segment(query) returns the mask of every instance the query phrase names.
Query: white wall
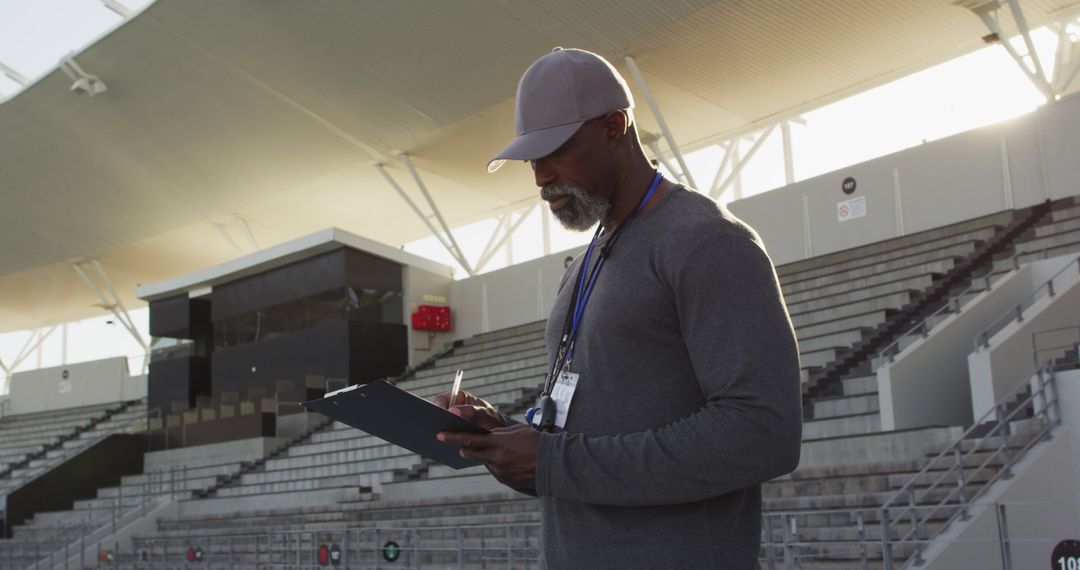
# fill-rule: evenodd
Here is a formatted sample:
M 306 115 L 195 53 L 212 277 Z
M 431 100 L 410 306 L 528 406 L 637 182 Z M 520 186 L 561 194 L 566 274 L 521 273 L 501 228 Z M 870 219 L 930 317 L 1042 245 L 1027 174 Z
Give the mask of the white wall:
M 731 203 L 730 210 L 759 231 L 774 261 L 778 265 L 970 219 L 1016 207 L 1026 207 L 1046 200 L 1080 194 L 1080 162 L 1075 158 L 1080 135 L 1080 96 L 1071 96 L 1019 118 L 939 140 Z M 867 198 L 867 216 L 844 222 L 838 221 L 837 202 L 860 196 Z M 840 190 L 842 180 L 850 176 L 857 180 L 857 189 L 850 197 Z M 808 207 L 810 243 L 805 239 L 804 198 Z
M 1026 265 L 1003 277 L 989 290 L 972 299 L 956 314 L 951 315 L 932 329 L 928 337 L 916 340 L 897 355 L 892 363 L 881 366 L 877 372 L 882 429 L 886 431 L 936 425 L 970 425 L 973 421 L 967 356 L 973 349 L 973 337 L 1006 310 L 1032 293 L 1032 265 Z
M 454 282 L 452 288 L 453 307 L 455 316 L 454 339 L 462 339 L 483 333 L 546 319 L 565 271 L 564 261 L 568 257 L 575 257 L 586 248 L 578 247 L 495 271 Z
M 1014 320 L 989 339 L 989 347 L 976 350 L 968 355 L 968 365 L 971 382 L 971 398 L 974 419 L 980 418 L 994 407 L 995 403 L 1036 370 L 1033 357 L 1032 335 L 1037 332 L 1068 326 L 1076 326 L 1080 321 L 1080 273 L 1068 269 L 1054 281 L 1057 294 L 1053 297 L 1043 296 L 1024 311 L 1024 318 L 1022 322 Z M 1040 262 L 1039 269 L 1031 272 L 1034 279 L 1033 290 L 1042 285 L 1049 276 L 1047 266 L 1060 269 L 1064 266 L 1075 266 L 1075 256 L 1058 258 Z
M 412 266 L 403 266 L 404 288 L 404 302 L 405 322 L 408 327 L 409 366 L 416 366 L 434 354 L 439 352 L 446 343 L 454 338 L 454 331 L 445 333 L 413 330 L 411 323 L 411 315 L 419 305 L 452 306 L 452 278 L 444 275 L 437 274 Z M 457 328 L 458 315 L 452 312 L 453 329 Z
M 9 414 L 22 414 L 123 401 L 128 393 L 138 393 L 140 382 L 129 379 L 127 359 L 123 356 L 101 360 L 15 373 L 12 377 L 10 394 L 11 398 Z M 145 376 L 140 383 L 145 394 Z M 67 378 L 63 378 L 66 370 Z
M 1057 390 L 1063 426 L 1054 431 L 1052 439 L 1033 448 L 1014 470 L 1015 478 L 997 483 L 978 502 L 986 504 L 1001 503 L 1006 505 L 1006 514 L 1012 554 L 1012 569 L 1048 568 L 1052 550 L 1058 541 L 1080 538 L 1080 444 L 1080 370 L 1056 373 Z M 1001 568 L 1001 556 L 998 544 L 998 527 L 993 508 L 973 509 L 971 522 L 955 525 L 935 543 L 927 554 L 926 570 L 951 570 L 957 568 Z

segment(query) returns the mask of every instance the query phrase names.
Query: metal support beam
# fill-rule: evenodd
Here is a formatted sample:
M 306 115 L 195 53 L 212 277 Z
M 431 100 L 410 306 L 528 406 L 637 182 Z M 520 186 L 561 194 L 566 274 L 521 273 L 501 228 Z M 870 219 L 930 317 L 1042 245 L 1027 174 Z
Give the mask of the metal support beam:
M 790 123 L 785 121 L 780 124 L 783 141 L 784 169 L 785 169 L 785 184 L 790 185 L 794 183 L 794 177 L 793 154 Z
M 384 165 L 376 162 L 375 167 L 389 184 L 399 195 L 413 211 L 418 218 L 425 224 L 432 234 L 456 261 L 464 267 L 467 265 L 459 256 L 459 254 L 435 227 L 431 222 L 428 216 L 424 215 L 416 204 L 404 191 L 396 181 L 386 170 Z
M 688 168 L 681 152 L 657 104 L 636 63 L 635 59 L 631 56 L 626 56 L 625 60 L 654 117 L 679 165 L 686 183 L 692 187 L 698 188 Z
M 475 275 L 463 252 L 437 206 L 433 200 L 427 188 L 413 164 L 411 160 L 407 154 L 401 153 L 399 156 L 405 165 L 438 221 L 449 241 L 457 253 L 456 257 L 461 265 L 470 276 Z
M 1030 30 L 1022 9 L 1019 4 L 1019 0 L 1006 0 L 1009 6 L 1015 22 L 1022 35 L 1034 72 L 1039 78 L 1041 82 L 1049 88 L 1049 81 L 1039 58 L 1030 34 Z
M 29 83 L 29 79 L 14 69 L 1 63 L 0 64 L 0 73 L 1 73 L 17 83 L 24 86 Z
M 717 192 L 720 185 L 723 181 L 723 176 L 726 169 L 736 153 L 735 149 L 738 144 L 738 138 L 719 145 L 725 149 L 725 153 L 717 169 L 716 173 L 708 191 L 708 195 L 712 196 Z
M 126 19 L 131 17 L 134 13 L 134 11 L 117 0 L 101 0 L 101 2 L 105 7 Z
M 733 167 L 731 172 L 725 180 L 709 194 L 715 200 L 719 200 L 730 185 L 734 182 L 748 162 L 753 158 L 756 153 L 775 129 L 777 125 L 772 125 L 759 135 L 745 156 L 740 159 Z M 732 141 L 735 145 L 738 141 Z
M 656 159 L 670 172 L 675 176 L 681 179 L 685 184 L 689 184 L 681 173 L 670 162 L 660 150 L 655 138 L 651 138 L 648 140 L 643 140 L 644 144 L 649 147 Z
M 3 367 L 5 374 L 3 392 L 10 394 L 10 382 L 15 371 L 22 363 L 27 358 L 38 349 L 41 345 L 59 326 L 55 325 L 42 335 L 41 329 L 35 329 L 30 337 L 24 345 L 11 365 Z
M 997 38 L 1000 44 L 1019 66 L 1024 73 L 1035 86 L 1048 100 L 1054 98 L 1054 92 L 1044 72 L 1032 42 L 1027 24 L 1017 0 L 958 0 L 953 3 L 967 8 L 977 15 L 984 24 Z M 1023 38 L 1028 51 L 1026 58 L 1016 50 L 1005 36 L 998 20 L 998 10 L 1001 3 L 1008 3 L 1016 25 Z
M 542 205 L 540 209 L 543 255 L 546 256 L 551 254 L 551 233 L 550 229 L 551 221 L 551 211 L 546 205 Z
M 145 353 L 149 353 L 150 348 L 148 343 L 142 338 L 129 314 L 101 266 L 97 261 L 92 259 L 90 262 L 104 283 L 107 289 L 113 298 L 113 302 L 109 302 L 103 292 L 86 273 L 81 266 L 81 262 L 72 263 L 72 267 L 97 296 L 101 302 L 101 306 L 112 313 L 120 323 L 139 344 L 143 349 Z
M 228 233 L 223 224 L 215 222 L 212 222 L 212 224 L 223 239 L 236 251 L 237 255 L 243 255 L 245 252 L 241 247 Z
M 1070 32 L 1070 26 L 1075 25 L 1071 22 L 1066 21 L 1058 23 L 1058 49 L 1056 50 L 1054 76 L 1052 83 L 1052 88 L 1057 96 L 1064 93 L 1080 71 L 1080 54 L 1074 53 L 1078 42 L 1074 40 L 1075 35 Z
M 477 259 L 485 259 L 493 249 L 495 243 L 508 223 L 508 218 L 513 214 L 507 213 L 505 214 L 500 214 L 497 218 L 497 223 L 483 249 L 479 258 Z M 482 271 L 483 267 L 478 263 L 476 267 L 476 271 Z
M 239 223 L 242 230 L 251 246 L 253 251 L 257 251 L 261 248 L 250 227 L 245 218 L 236 214 L 234 217 Z
M 490 260 L 494 255 L 512 236 L 524 221 L 532 212 L 536 206 L 534 205 L 521 214 L 519 218 L 507 227 L 504 233 L 498 242 L 488 251 L 486 255 L 477 262 L 477 271 L 480 271 Z M 507 215 L 512 217 L 512 214 Z

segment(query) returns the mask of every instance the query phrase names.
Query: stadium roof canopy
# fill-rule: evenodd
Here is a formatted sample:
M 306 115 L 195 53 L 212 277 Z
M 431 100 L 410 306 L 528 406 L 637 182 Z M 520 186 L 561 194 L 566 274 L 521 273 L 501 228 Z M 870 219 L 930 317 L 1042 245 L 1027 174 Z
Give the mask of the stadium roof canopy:
M 378 162 L 429 213 L 399 154 L 407 152 L 449 226 L 467 223 L 537 199 L 529 169 L 512 164 L 489 176 L 484 163 L 513 133 L 513 98 L 519 74 L 535 59 L 557 45 L 590 49 L 609 57 L 630 79 L 625 58 L 632 55 L 680 146 L 693 149 L 855 93 L 980 47 L 987 28 L 970 12 L 942 0 L 680 0 L 570 0 L 251 2 L 160 0 L 75 57 L 82 68 L 106 82 L 108 91 L 92 97 L 70 93 L 71 78 L 56 69 L 0 106 L 0 331 L 24 329 L 100 314 L 99 300 L 71 264 L 97 258 L 128 308 L 137 304 L 134 287 L 218 264 L 237 255 L 233 241 L 245 240 L 235 216 L 241 216 L 264 247 L 333 226 L 394 246 L 432 233 L 375 167 Z M 1022 0 L 1031 27 L 1079 4 L 1077 0 Z M 660 130 L 633 80 L 641 129 L 653 133 Z

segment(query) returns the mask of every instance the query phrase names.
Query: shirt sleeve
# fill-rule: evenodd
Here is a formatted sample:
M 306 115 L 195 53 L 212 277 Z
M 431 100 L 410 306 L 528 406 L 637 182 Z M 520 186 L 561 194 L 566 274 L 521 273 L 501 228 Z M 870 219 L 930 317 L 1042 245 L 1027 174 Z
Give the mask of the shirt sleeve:
M 691 249 L 671 283 L 681 331 L 705 404 L 696 412 L 667 426 L 636 433 L 601 436 L 566 433 L 543 433 L 538 453 L 537 493 L 563 500 L 615 506 L 666 505 L 698 501 L 760 483 L 794 470 L 798 463 L 802 428 L 800 375 L 796 340 L 771 261 L 758 243 L 743 235 L 723 233 L 704 238 Z

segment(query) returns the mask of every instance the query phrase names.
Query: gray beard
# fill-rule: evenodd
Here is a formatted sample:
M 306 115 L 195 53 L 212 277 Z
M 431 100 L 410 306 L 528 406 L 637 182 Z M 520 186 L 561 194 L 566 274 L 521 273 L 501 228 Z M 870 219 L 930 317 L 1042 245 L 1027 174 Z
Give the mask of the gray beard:
M 564 228 L 575 231 L 585 231 L 606 217 L 611 207 L 610 203 L 592 198 L 581 188 L 566 184 L 544 186 L 541 191 L 541 199 L 550 200 L 563 196 L 571 196 L 570 200 L 563 208 L 552 212 Z

